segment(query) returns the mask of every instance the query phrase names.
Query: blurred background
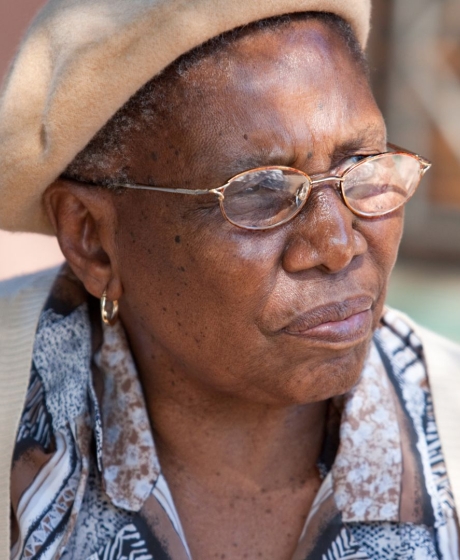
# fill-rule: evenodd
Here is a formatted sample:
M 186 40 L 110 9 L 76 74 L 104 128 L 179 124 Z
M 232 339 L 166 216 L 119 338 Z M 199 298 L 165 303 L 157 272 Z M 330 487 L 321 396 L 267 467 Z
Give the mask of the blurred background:
M 460 0 L 373 0 L 373 22 L 369 51 L 374 91 L 387 122 L 389 139 L 394 143 L 425 156 L 433 162 L 418 191 L 406 208 L 406 225 L 398 262 L 391 281 L 388 303 L 405 311 L 421 323 L 460 342 Z
M 460 342 L 460 0 L 373 0 L 373 26 L 369 48 L 369 57 L 375 94 L 386 118 L 391 141 L 427 157 L 434 163 L 416 195 L 407 207 L 405 232 L 398 262 L 391 281 L 388 303 L 407 312 L 418 322 Z M 58 263 L 63 259 L 54 239 L 41 236 L 0 232 L 0 279 L 32 271 Z M 20 39 L 33 15 L 45 2 L 41 0 L 0 0 L 0 77 L 4 76 Z

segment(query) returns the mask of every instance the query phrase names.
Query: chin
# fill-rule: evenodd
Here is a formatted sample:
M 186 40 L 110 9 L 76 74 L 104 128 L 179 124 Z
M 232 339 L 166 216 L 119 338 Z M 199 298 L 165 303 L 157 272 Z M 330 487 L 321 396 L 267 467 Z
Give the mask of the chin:
M 297 367 L 295 372 L 291 373 L 291 378 L 279 394 L 284 393 L 284 397 L 293 404 L 305 404 L 323 401 L 346 393 L 354 387 L 359 379 L 370 348 L 370 341 L 369 339 L 353 349 L 325 359 L 322 363 L 311 364 Z

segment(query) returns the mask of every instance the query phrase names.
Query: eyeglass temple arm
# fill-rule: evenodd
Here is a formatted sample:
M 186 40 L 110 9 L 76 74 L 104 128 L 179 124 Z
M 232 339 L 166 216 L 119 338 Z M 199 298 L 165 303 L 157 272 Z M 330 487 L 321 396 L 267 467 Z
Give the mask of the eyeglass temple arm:
M 226 184 L 214 189 L 186 189 L 178 188 L 158 187 L 139 184 L 119 183 L 109 185 L 114 188 L 125 188 L 139 190 L 145 190 L 192 195 L 196 195 L 215 194 L 220 199 L 224 198 L 223 190 L 229 185 L 228 181 Z M 414 155 L 422 165 L 422 175 L 433 165 L 428 160 L 415 153 L 391 143 L 387 143 L 387 148 L 396 153 L 407 154 Z M 320 179 L 312 180 L 311 183 L 312 186 L 334 179 L 340 183 L 343 179 L 340 177 L 325 177 Z
M 193 195 L 216 194 L 219 198 L 223 198 L 223 194 L 219 191 L 224 187 L 219 187 L 219 189 L 198 189 L 194 190 L 190 189 L 159 187 L 138 184 L 120 183 L 115 184 L 111 184 L 110 186 L 116 188 L 126 188 L 138 190 L 145 190 L 175 193 Z

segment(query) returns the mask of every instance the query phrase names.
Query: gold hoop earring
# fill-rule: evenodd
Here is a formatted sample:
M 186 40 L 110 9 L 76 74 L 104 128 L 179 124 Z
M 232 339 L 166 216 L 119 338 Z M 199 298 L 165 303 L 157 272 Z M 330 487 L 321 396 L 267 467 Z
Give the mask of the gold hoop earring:
M 100 300 L 101 313 L 101 317 L 103 322 L 108 325 L 113 325 L 116 323 L 118 315 L 118 300 L 111 301 L 107 300 L 107 292 L 105 289 Z

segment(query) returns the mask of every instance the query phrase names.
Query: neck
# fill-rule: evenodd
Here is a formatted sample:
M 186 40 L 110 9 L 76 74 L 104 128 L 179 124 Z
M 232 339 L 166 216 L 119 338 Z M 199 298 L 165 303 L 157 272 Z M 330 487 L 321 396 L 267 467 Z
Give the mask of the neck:
M 310 405 L 277 408 L 240 402 L 236 398 L 223 397 L 215 399 L 211 407 L 206 400 L 199 405 L 158 398 L 148 404 L 161 461 L 185 469 L 194 476 L 207 480 L 214 476 L 238 477 L 238 485 L 244 484 L 254 489 L 263 488 L 267 490 L 274 486 L 287 486 L 291 483 L 302 484 L 314 471 L 321 449 L 325 426 L 325 403 Z
M 248 491 L 301 485 L 311 476 L 316 475 L 316 465 L 322 446 L 324 435 L 327 403 L 277 405 L 246 399 L 243 394 L 228 393 L 199 383 L 175 364 L 162 364 L 156 359 L 155 364 L 138 362 L 149 414 L 160 459 L 163 469 L 173 468 L 186 471 L 197 480 L 210 481 L 216 477 L 232 479 L 240 488 L 246 486 Z

